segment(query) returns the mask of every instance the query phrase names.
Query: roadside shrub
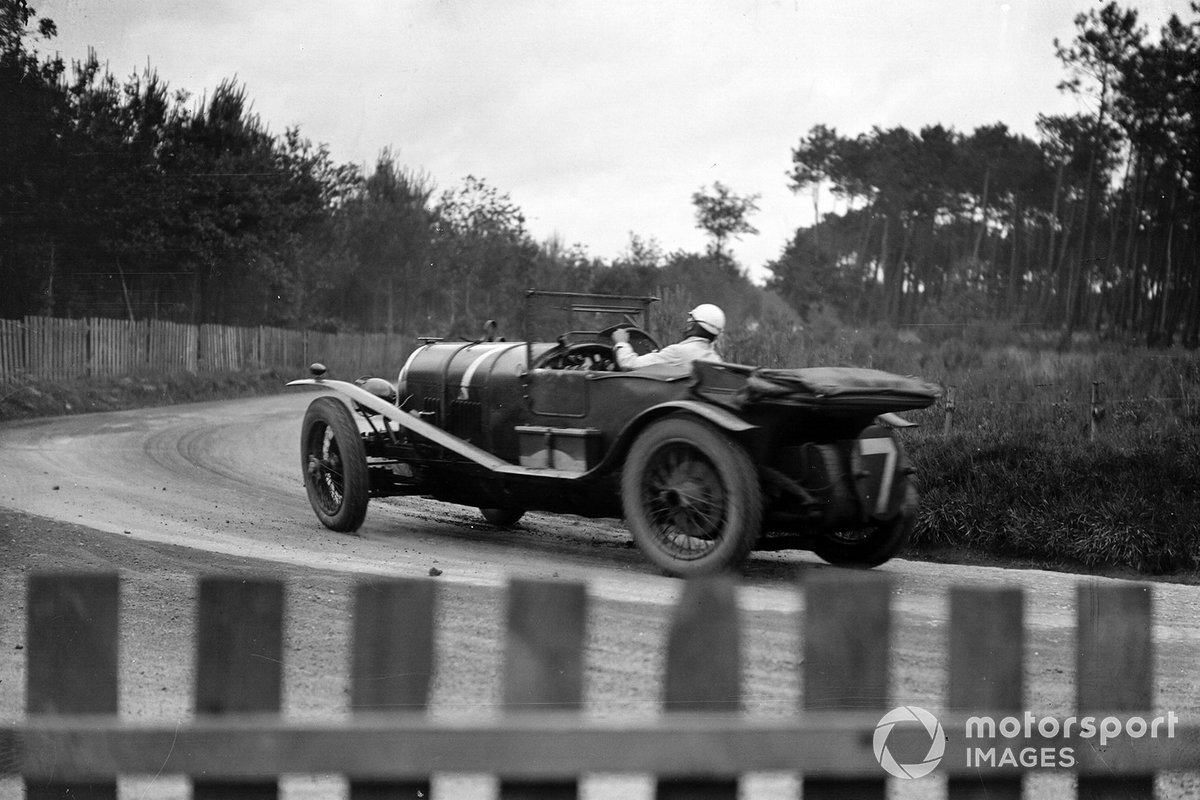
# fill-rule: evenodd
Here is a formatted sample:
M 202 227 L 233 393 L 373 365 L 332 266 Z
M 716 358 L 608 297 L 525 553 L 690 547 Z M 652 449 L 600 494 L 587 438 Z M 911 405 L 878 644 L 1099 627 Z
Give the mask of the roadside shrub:
M 1200 449 L 1195 435 L 1175 440 L 1147 440 L 1134 450 L 1122 451 L 1103 444 L 1056 442 L 1032 430 L 992 437 L 974 432 L 943 437 L 925 436 L 908 443 L 923 494 L 922 511 L 914 535 L 915 547 L 960 547 L 1000 556 L 1011 556 L 1057 564 L 1072 563 L 1088 567 L 1117 567 L 1165 575 L 1200 568 L 1200 494 L 1194 490 L 1200 478 Z

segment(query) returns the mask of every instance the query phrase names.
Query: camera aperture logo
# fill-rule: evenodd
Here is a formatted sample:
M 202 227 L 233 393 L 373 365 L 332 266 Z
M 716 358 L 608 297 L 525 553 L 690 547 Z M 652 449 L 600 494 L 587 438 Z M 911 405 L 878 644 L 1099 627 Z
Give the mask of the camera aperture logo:
M 931 712 L 916 706 L 900 706 L 886 713 L 877 723 L 873 738 L 873 748 L 874 754 L 881 767 L 892 776 L 905 779 L 916 779 L 926 776 L 936 768 L 944 755 L 946 738 L 940 722 Z M 930 736 L 930 745 L 923 759 L 913 763 L 899 763 L 888 748 L 888 739 L 897 724 L 920 724 Z

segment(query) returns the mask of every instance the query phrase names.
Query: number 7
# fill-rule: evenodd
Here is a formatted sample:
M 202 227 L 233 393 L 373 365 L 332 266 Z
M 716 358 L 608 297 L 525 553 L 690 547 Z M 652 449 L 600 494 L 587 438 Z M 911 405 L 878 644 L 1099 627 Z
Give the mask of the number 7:
M 860 451 L 864 458 L 874 456 L 884 456 L 885 460 L 880 480 L 879 493 L 876 502 L 875 514 L 882 514 L 886 511 L 891 492 L 896 463 L 898 458 L 898 450 L 894 441 L 889 437 L 878 437 L 858 440 Z

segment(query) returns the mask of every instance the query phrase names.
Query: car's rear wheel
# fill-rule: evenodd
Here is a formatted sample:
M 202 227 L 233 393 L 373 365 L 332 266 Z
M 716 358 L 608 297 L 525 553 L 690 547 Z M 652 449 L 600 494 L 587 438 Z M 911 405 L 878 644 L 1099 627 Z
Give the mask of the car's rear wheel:
M 753 547 L 762 525 L 762 495 L 755 467 L 743 446 L 705 423 L 686 417 L 669 417 L 652 424 L 636 438 L 627 457 L 621 479 L 621 498 L 626 521 L 638 546 L 651 561 L 672 575 L 687 576 L 716 572 L 740 566 Z
M 486 521 L 491 524 L 498 527 L 507 528 L 516 524 L 523 516 L 525 512 L 524 509 L 503 507 L 481 507 L 479 510 Z
M 369 477 L 363 441 L 351 413 L 344 403 L 332 397 L 319 397 L 310 404 L 304 417 L 301 440 L 301 466 L 308 498 L 319 520 L 329 529 L 341 532 L 357 531 L 365 518 L 369 495 Z
M 900 510 L 891 519 L 864 527 L 824 533 L 814 546 L 814 552 L 824 560 L 835 565 L 867 568 L 880 565 L 895 556 L 907 543 L 916 520 L 919 498 L 917 490 L 909 484 Z

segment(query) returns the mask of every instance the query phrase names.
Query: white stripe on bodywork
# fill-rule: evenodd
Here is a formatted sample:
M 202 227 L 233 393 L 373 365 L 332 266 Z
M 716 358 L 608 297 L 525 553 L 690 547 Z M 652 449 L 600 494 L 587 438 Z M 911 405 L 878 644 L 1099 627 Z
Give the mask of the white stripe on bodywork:
M 488 350 L 473 360 L 464 373 L 460 383 L 459 399 L 467 400 L 469 396 L 468 389 L 475 373 L 485 360 L 489 358 L 496 357 L 507 348 L 505 345 L 488 345 Z
M 414 349 L 402 367 L 399 374 L 397 383 L 398 401 L 403 401 L 403 396 L 406 392 L 406 385 L 407 375 L 412 364 L 420 352 L 430 346 L 429 343 Z

